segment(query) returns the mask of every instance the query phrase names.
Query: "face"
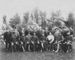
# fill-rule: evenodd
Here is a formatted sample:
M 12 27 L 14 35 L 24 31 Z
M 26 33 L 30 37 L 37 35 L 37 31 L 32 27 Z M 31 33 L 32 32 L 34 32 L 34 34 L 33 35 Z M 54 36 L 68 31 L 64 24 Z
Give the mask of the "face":
M 44 36 L 44 32 L 42 35 Z
M 48 28 L 44 29 L 47 31 L 48 31 Z
M 51 32 L 48 34 L 51 35 Z
M 37 33 L 34 33 L 34 37 L 36 34 Z

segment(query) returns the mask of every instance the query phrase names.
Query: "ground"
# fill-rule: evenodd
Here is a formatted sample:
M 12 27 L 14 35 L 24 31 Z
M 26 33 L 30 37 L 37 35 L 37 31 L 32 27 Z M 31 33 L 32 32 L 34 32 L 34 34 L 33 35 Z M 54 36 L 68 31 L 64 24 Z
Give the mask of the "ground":
M 1 43 L 0 47 L 1 45 L 0 50 L 0 60 L 75 60 L 75 51 L 71 52 L 73 53 L 65 54 L 58 54 L 57 52 L 57 54 L 49 52 L 39 52 L 41 53 L 37 52 L 39 53 L 33 52 L 13 52 L 15 53 L 11 52 L 13 53 L 9 52 L 4 52 L 2 49 L 3 47 Z

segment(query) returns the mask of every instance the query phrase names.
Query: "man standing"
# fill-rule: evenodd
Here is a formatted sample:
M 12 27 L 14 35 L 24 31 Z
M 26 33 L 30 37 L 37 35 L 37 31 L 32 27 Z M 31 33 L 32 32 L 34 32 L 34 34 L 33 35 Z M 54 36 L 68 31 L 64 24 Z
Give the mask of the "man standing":
M 48 36 L 47 35 L 47 40 L 49 44 L 48 47 L 49 45 L 48 50 L 52 51 L 53 50 L 53 46 L 52 46 L 54 41 L 54 37 L 52 33 L 50 32 Z

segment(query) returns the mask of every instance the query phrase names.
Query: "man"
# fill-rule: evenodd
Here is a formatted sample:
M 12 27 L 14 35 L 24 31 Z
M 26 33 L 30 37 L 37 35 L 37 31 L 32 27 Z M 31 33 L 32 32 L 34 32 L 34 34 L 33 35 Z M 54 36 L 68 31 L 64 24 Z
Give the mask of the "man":
M 27 36 L 29 32 L 28 30 L 25 30 L 24 35 Z
M 47 40 L 49 44 L 48 50 L 49 49 L 51 52 L 53 49 L 53 47 L 52 46 L 54 41 L 54 37 L 51 32 L 50 32 L 48 36 L 47 35 Z
M 12 36 L 10 31 L 7 31 L 3 34 L 6 45 L 7 50 L 9 47 L 10 49 L 11 42 L 11 38 Z
M 56 52 L 57 53 L 59 51 L 60 47 L 60 43 L 63 39 L 63 37 L 61 33 L 61 29 L 60 28 L 56 28 L 54 35 L 55 39 L 55 43 L 57 46 L 55 53 Z
M 37 32 L 36 30 L 36 35 L 39 39 L 40 40 L 41 40 L 42 34 L 42 32 L 38 30 Z
M 47 27 L 44 32 L 46 38 L 49 34 L 49 32 Z
M 72 44 L 71 46 L 73 39 L 73 34 L 72 36 L 73 32 L 70 31 L 70 28 L 69 28 L 65 26 L 65 28 L 64 26 L 62 30 L 62 34 L 64 38 L 65 39 L 61 42 L 63 42 L 62 47 L 62 49 L 65 53 L 70 51 L 71 53 L 72 49 Z
M 47 37 L 47 38 L 50 44 L 51 43 L 54 41 L 54 37 L 51 32 L 50 32 L 48 36 Z
M 41 36 L 37 35 L 36 34 L 35 32 L 33 37 L 34 45 L 34 51 L 38 52 L 39 50 L 40 52 L 42 47 L 41 46 L 41 40 L 40 42 Z M 38 32 L 37 34 L 39 34 Z M 39 37 L 40 37 L 40 38 L 39 39 Z
M 45 51 L 46 50 L 44 46 L 45 40 L 46 42 L 46 38 L 44 32 L 45 31 L 43 31 L 40 42 L 41 42 L 41 47 L 42 51 Z
M 70 27 L 70 35 L 73 35 L 73 28 Z
M 26 42 L 26 46 L 25 47 L 26 51 L 30 51 L 30 43 L 32 35 L 31 37 L 30 32 L 25 38 Z
M 4 36 L 4 40 L 6 44 L 6 49 L 8 46 L 8 32 L 6 32 L 2 35 Z

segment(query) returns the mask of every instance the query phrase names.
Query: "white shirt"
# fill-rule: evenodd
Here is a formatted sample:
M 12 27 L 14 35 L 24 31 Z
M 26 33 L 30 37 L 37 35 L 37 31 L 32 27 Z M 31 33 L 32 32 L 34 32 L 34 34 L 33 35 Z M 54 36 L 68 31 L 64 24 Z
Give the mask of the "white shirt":
M 54 41 L 54 36 L 52 35 L 48 35 L 47 38 L 51 43 Z

